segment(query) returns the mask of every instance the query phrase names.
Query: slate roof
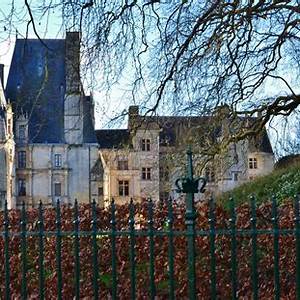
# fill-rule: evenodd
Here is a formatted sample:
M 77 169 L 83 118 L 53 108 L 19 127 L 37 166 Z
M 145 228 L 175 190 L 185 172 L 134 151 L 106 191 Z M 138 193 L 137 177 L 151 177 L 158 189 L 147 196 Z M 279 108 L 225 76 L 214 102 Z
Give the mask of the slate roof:
M 6 96 L 12 103 L 16 118 L 23 113 L 28 115 L 29 121 L 28 134 L 30 143 L 64 143 L 64 97 L 66 88 L 65 73 L 65 39 L 43 39 L 43 43 L 37 39 L 17 39 L 16 42 L 6 87 Z M 96 142 L 90 114 L 90 103 L 85 103 L 84 108 L 84 137 L 83 142 Z
M 221 125 L 215 123 L 212 116 L 160 116 L 148 117 L 135 116 L 135 129 L 160 129 L 159 135 L 160 139 L 160 146 L 176 146 L 186 134 L 188 128 L 189 130 L 189 135 L 195 137 L 199 137 L 199 141 L 201 142 L 201 137 L 208 134 L 212 139 L 216 139 L 221 133 Z M 97 130 L 97 138 L 100 148 L 118 148 L 123 145 L 130 144 L 130 131 L 127 129 L 107 129 L 105 130 Z M 273 153 L 272 147 L 266 130 L 265 130 L 258 136 L 251 139 L 250 146 L 250 151 L 254 152 L 259 151 L 257 152 Z M 253 122 L 253 117 L 250 121 L 251 122 Z M 212 125 L 215 128 L 212 130 Z
M 6 108 L 7 104 L 3 89 L 2 82 L 2 80 L 0 80 L 0 140 L 3 141 L 5 140 L 6 136 L 5 137 L 6 127 Z

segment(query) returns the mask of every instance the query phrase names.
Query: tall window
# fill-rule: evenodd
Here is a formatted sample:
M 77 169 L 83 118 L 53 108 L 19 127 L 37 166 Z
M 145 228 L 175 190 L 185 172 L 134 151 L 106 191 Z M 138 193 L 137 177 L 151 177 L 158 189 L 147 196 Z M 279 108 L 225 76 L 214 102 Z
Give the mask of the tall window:
M 61 183 L 54 183 L 54 196 L 61 196 Z
M 257 158 L 249 158 L 249 169 L 257 169 L 258 166 L 257 162 Z
M 151 142 L 150 139 L 142 139 L 141 142 L 142 151 L 150 151 L 150 146 Z
M 19 151 L 18 154 L 18 168 L 26 168 L 26 151 Z
M 25 139 L 26 137 L 26 125 L 19 125 L 18 130 L 19 135 L 19 139 Z
M 26 196 L 26 183 L 25 179 L 18 179 L 18 196 Z
M 61 167 L 62 165 L 62 155 L 60 154 L 55 154 L 54 157 L 54 163 L 55 167 Z
M 143 167 L 142 170 L 142 179 L 145 180 L 151 180 L 151 168 L 145 167 Z
M 118 162 L 118 170 L 128 170 L 128 160 L 126 159 L 119 159 Z
M 119 183 L 119 196 L 129 196 L 129 181 L 125 180 L 120 180 Z

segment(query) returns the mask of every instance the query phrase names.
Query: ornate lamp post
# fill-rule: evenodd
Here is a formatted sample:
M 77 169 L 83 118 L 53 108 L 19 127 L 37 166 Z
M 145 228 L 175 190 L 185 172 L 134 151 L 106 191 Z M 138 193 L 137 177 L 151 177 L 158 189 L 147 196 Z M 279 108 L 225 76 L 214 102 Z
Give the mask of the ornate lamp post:
M 178 178 L 175 183 L 177 188 L 176 192 L 186 194 L 186 207 L 185 222 L 187 229 L 187 235 L 188 257 L 188 279 L 189 299 L 196 299 L 196 284 L 195 261 L 195 237 L 196 239 L 195 225 L 196 213 L 194 203 L 194 194 L 199 192 L 204 193 L 205 191 L 206 179 L 202 177 L 198 177 L 194 178 L 193 169 L 192 152 L 190 146 L 187 152 L 187 176 L 185 177 Z M 199 189 L 199 182 L 203 183 L 202 184 Z

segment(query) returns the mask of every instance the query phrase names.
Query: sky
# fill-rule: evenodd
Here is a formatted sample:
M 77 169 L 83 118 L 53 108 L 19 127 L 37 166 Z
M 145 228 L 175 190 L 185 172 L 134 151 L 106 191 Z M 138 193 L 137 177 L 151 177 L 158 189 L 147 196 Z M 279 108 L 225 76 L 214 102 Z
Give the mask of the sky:
M 27 26 L 30 19 L 27 9 L 24 4 L 24 0 L 1 0 L 0 13 L 0 63 L 5 64 L 5 78 L 7 78 L 11 59 L 13 54 L 14 44 L 16 37 L 21 38 L 36 38 L 32 25 Z M 95 114 L 96 128 L 102 128 L 110 126 L 109 119 L 118 113 L 120 114 L 127 109 L 131 98 L 130 91 L 126 89 L 125 85 L 115 86 L 113 90 L 108 93 L 100 89 L 92 91 L 95 103 Z M 47 13 L 43 15 L 44 11 L 39 11 L 36 5 L 44 2 L 40 0 L 31 0 L 29 3 L 34 11 L 37 12 L 34 16 L 36 28 L 41 38 L 63 38 L 65 34 L 65 29 L 63 23 L 61 7 L 57 9 L 50 9 Z M 274 83 L 271 79 L 264 87 L 263 93 L 269 96 L 276 95 L 280 89 L 278 82 Z M 291 82 L 295 79 L 292 72 L 285 77 Z M 294 128 L 290 128 L 289 132 L 290 136 L 295 135 Z M 117 123 L 118 127 L 124 127 L 126 123 Z M 85 88 L 85 93 L 90 94 L 89 88 Z M 12 1 L 14 4 L 13 14 L 11 13 Z M 59 0 L 51 0 L 55 3 L 59 3 Z M 101 82 L 101 78 L 97 77 L 98 82 Z M 276 133 L 272 139 L 276 140 Z M 130 77 L 131 74 L 126 75 Z M 122 80 L 126 82 L 127 79 Z M 276 127 L 281 128 L 280 125 Z M 96 67 L 101 68 L 101 66 Z
M 6 82 L 12 57 L 16 38 L 37 38 L 31 23 L 27 28 L 28 21 L 30 20 L 27 8 L 25 6 L 23 0 L 14 0 L 14 11 L 12 19 L 11 16 L 11 6 L 12 0 L 1 0 L 0 13 L 0 63 L 5 65 L 4 74 L 5 84 Z M 107 96 L 104 91 L 96 90 L 91 91 L 85 86 L 85 92 L 88 96 L 92 91 L 95 104 L 95 114 L 96 128 L 101 128 L 111 126 L 109 121 L 114 114 L 127 108 L 127 102 L 122 101 L 125 91 L 122 89 L 115 88 L 110 94 L 111 101 L 107 101 Z M 41 14 L 34 15 L 35 19 L 35 25 L 38 33 L 41 38 L 64 38 L 65 34 L 65 28 L 62 24 L 61 9 L 51 10 L 48 15 L 41 17 Z M 42 3 L 42 1 L 31 0 L 32 9 L 37 12 L 35 3 Z M 125 126 L 125 122 L 117 125 Z

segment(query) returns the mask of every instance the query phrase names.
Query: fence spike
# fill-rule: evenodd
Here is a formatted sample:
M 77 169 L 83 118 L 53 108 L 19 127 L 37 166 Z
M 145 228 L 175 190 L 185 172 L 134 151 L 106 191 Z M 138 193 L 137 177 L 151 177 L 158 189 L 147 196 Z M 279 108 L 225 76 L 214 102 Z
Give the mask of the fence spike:
M 56 204 L 56 259 L 57 279 L 57 297 L 58 299 L 62 299 L 62 275 L 61 256 L 61 214 L 60 201 L 61 200 L 57 199 Z
M 92 244 L 93 250 L 92 248 L 93 270 L 93 284 L 94 300 L 98 300 L 99 296 L 98 283 L 99 276 L 98 257 L 97 235 L 97 220 L 96 203 L 95 199 L 93 199 L 92 204 L 92 219 L 91 223 L 92 227 Z
M 236 228 L 236 219 L 235 202 L 232 196 L 229 200 L 230 204 L 230 220 L 231 242 L 231 272 L 232 292 L 232 299 L 237 299 L 237 255 L 236 251 L 237 249 Z
M 250 197 L 251 213 L 251 220 L 250 218 L 251 223 L 251 227 L 252 231 L 251 235 L 252 239 L 252 282 L 253 298 L 254 300 L 258 299 L 258 284 L 257 263 L 257 230 L 256 226 L 257 222 L 256 215 L 256 199 L 253 195 Z
M 116 210 L 114 198 L 112 198 L 111 205 L 111 222 L 110 220 L 111 226 L 111 239 L 112 259 L 112 299 L 115 300 L 117 299 L 117 279 L 116 260 L 116 215 L 115 217 Z
M 134 213 L 135 215 L 133 199 L 131 197 L 129 207 L 129 219 L 130 239 L 130 259 L 131 273 L 130 271 L 131 277 L 131 299 L 134 300 L 136 297 L 136 292 L 135 275 L 136 277 L 135 270 L 135 227 Z
M 25 203 L 23 200 L 22 204 L 21 215 L 21 251 L 22 271 L 21 291 L 22 298 L 25 299 L 27 298 L 27 252 L 26 233 L 26 210 Z
M 9 251 L 10 253 L 9 242 L 9 226 L 8 207 L 7 200 L 5 200 L 4 207 L 4 231 L 5 229 L 4 236 L 4 243 L 5 263 L 5 299 L 8 300 L 10 299 L 10 256 Z
M 295 220 L 295 232 L 296 250 L 296 299 L 299 300 L 300 300 L 300 220 L 299 201 L 299 194 L 298 194 L 294 196 L 294 200 Z
M 172 199 L 173 198 L 169 197 L 168 202 L 168 217 L 167 221 L 168 227 L 168 250 L 169 276 L 169 299 L 171 300 L 175 299 L 175 294 L 174 287 L 175 289 L 174 282 L 174 253 L 173 232 L 173 218 L 174 220 L 173 211 Z
M 80 296 L 80 250 L 79 231 L 79 222 L 80 222 L 79 218 L 78 203 L 77 199 L 75 199 L 74 206 L 74 222 L 73 220 L 74 226 L 74 246 L 75 266 L 75 299 L 79 300 Z
M 280 298 L 280 286 L 279 265 L 279 235 L 278 218 L 277 201 L 275 196 L 273 194 L 272 199 L 272 217 L 273 227 L 274 247 L 274 282 L 275 296 L 275 300 L 279 300 Z
M 210 234 L 210 256 L 211 260 L 210 260 L 211 280 L 211 299 L 215 299 L 217 298 L 216 291 L 216 264 L 215 243 L 216 233 L 215 222 L 216 224 L 215 215 L 215 205 L 213 197 L 211 197 L 209 201 L 209 214 Z
M 39 217 L 38 216 L 39 238 L 39 287 L 40 299 L 44 299 L 44 283 L 45 279 L 44 264 L 44 230 L 43 211 L 43 205 L 41 199 L 39 203 L 38 213 Z
M 148 233 L 149 237 L 150 255 L 150 266 L 149 270 L 150 280 L 150 299 L 154 300 L 156 295 L 154 271 L 154 241 L 153 222 L 153 202 L 151 198 L 149 198 L 148 201 Z

